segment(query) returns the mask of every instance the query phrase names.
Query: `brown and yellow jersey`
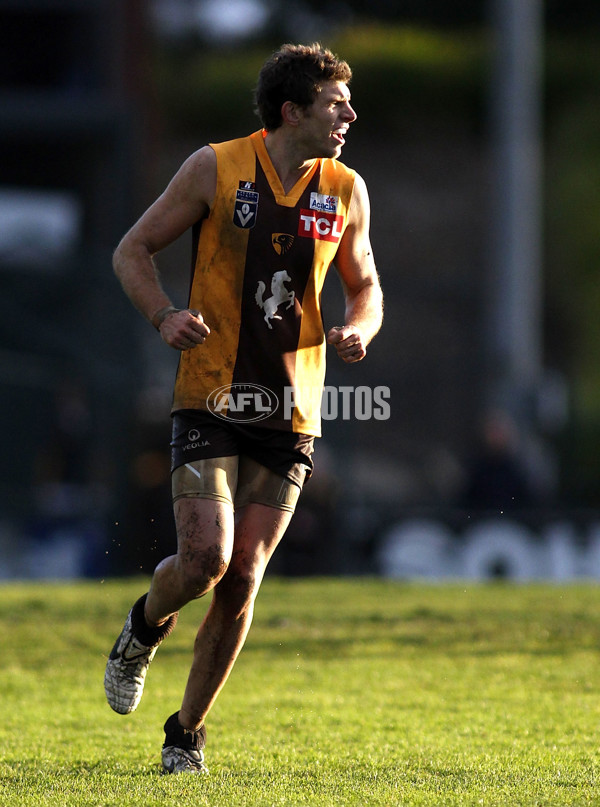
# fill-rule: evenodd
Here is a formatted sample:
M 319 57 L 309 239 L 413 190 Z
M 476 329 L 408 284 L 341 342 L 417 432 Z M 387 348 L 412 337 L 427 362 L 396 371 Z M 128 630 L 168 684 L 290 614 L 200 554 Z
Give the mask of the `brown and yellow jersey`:
M 319 301 L 325 277 L 345 229 L 354 185 L 355 173 L 334 159 L 317 159 L 286 195 L 265 148 L 263 132 L 258 131 L 248 137 L 212 145 L 217 157 L 217 183 L 215 199 L 208 217 L 194 227 L 194 261 L 188 307 L 200 310 L 212 332 L 203 345 L 181 354 L 175 387 L 173 410 L 196 409 L 217 411 L 220 416 L 312 435 L 320 435 L 320 404 L 325 372 L 325 338 Z M 264 389 L 266 397 L 253 394 Z

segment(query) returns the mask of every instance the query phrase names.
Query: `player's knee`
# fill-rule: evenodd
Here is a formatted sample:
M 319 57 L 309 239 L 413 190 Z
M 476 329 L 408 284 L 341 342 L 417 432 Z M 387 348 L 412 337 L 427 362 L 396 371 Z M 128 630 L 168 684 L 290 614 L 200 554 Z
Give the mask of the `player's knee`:
M 227 560 L 220 546 L 215 545 L 201 550 L 190 549 L 181 554 L 179 567 L 180 571 L 181 583 L 191 599 L 199 597 L 211 590 L 221 579 L 227 570 Z
M 246 563 L 232 562 L 218 589 L 222 605 L 231 614 L 232 618 L 237 618 L 245 612 L 252 608 L 262 579 L 262 575 L 253 564 Z

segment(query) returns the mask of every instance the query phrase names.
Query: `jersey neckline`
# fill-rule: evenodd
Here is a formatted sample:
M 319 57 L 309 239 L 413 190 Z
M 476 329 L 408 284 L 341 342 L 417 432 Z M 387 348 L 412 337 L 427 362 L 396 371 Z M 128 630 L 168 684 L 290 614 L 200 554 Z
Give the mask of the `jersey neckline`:
M 316 158 L 311 166 L 307 168 L 287 194 L 285 192 L 278 174 L 273 165 L 264 142 L 264 130 L 258 130 L 250 136 L 254 146 L 256 153 L 276 201 L 280 205 L 290 207 L 294 207 L 298 202 L 301 196 L 315 172 L 320 164 L 320 159 Z

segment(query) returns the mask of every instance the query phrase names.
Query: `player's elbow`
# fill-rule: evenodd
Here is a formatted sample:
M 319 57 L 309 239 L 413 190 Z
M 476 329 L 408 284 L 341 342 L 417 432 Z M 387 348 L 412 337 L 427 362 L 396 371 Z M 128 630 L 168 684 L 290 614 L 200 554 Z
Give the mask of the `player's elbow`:
M 131 232 L 125 235 L 120 242 L 113 253 L 112 264 L 113 270 L 118 279 L 122 282 L 131 271 L 131 267 L 141 266 L 152 257 L 147 245 L 135 238 Z

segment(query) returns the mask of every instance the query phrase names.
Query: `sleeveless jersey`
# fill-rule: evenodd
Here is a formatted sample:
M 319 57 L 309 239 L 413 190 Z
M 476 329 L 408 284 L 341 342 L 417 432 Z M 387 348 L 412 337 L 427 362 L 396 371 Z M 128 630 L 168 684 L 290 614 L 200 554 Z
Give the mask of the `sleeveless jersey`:
M 348 212 L 356 173 L 334 159 L 316 159 L 286 195 L 264 145 L 264 132 L 260 131 L 244 138 L 211 145 L 217 155 L 217 182 L 215 198 L 209 215 L 194 227 L 192 275 L 188 307 L 200 311 L 211 331 L 204 344 L 181 354 L 174 391 L 173 411 L 196 409 L 213 411 L 217 416 L 272 428 L 319 436 L 321 398 L 325 372 L 325 338 L 319 301 L 325 277 L 347 225 Z

